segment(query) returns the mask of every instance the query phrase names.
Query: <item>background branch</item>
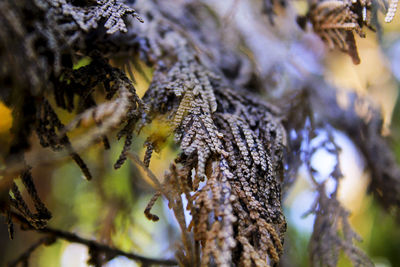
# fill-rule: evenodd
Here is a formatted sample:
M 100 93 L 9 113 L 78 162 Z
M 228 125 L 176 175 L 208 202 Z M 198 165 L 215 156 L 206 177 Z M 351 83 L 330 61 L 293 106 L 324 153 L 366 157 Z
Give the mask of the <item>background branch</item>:
M 146 266 L 153 265 L 175 266 L 178 264 L 175 260 L 146 257 L 135 253 L 122 251 L 122 250 L 97 242 L 98 241 L 83 238 L 74 233 L 46 227 L 41 229 L 36 229 L 24 218 L 20 215 L 14 212 L 11 213 L 13 221 L 21 225 L 22 230 L 34 231 L 38 233 L 47 235 L 48 236 L 39 240 L 15 260 L 10 263 L 9 266 L 15 266 L 19 263 L 26 262 L 32 252 L 43 244 L 50 244 L 59 239 L 74 243 L 82 244 L 88 248 L 91 259 L 88 260 L 92 263 L 95 254 L 98 258 L 103 255 L 104 257 L 99 259 L 101 262 L 99 266 L 118 256 L 123 256 L 135 261 L 140 262 Z

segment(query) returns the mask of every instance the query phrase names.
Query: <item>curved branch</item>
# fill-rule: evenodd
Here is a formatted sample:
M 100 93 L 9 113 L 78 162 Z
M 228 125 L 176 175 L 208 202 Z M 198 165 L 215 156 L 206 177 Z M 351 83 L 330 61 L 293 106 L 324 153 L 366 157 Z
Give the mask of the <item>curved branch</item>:
M 155 265 L 174 266 L 178 265 L 176 261 L 171 259 L 160 259 L 147 257 L 134 253 L 126 252 L 119 249 L 111 247 L 93 240 L 83 238 L 74 233 L 47 227 L 40 229 L 36 229 L 32 226 L 23 217 L 16 213 L 12 212 L 11 215 L 14 221 L 18 222 L 21 226 L 21 229 L 25 230 L 34 231 L 39 233 L 49 235 L 46 237 L 41 239 L 33 245 L 24 253 L 10 264 L 9 266 L 15 266 L 17 263 L 22 262 L 27 259 L 32 252 L 42 244 L 49 243 L 49 240 L 54 241 L 58 239 L 62 239 L 69 242 L 81 244 L 88 247 L 91 256 L 104 254 L 103 263 L 109 261 L 118 256 L 123 256 L 135 261 L 141 262 L 144 265 Z

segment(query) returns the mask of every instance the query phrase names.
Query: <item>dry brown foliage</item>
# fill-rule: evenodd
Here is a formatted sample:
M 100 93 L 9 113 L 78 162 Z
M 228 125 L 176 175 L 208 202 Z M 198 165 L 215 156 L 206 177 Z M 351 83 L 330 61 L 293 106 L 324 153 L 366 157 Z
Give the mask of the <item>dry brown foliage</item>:
M 255 39 L 246 38 L 243 24 L 225 26 L 226 18 L 216 12 L 208 1 L 168 1 L 143 1 L 135 4 L 143 19 L 130 6 L 119 1 L 90 1 L 36 0 L 31 2 L 5 0 L 0 5 L 0 60 L 11 64 L 0 69 L 1 99 L 14 110 L 13 140 L 5 160 L 7 169 L 1 171 L 0 190 L 0 210 L 6 215 L 11 237 L 14 223 L 50 237 L 40 240 L 12 264 L 27 263 L 31 252 L 42 244 L 51 243 L 58 238 L 89 246 L 90 264 L 100 267 L 119 254 L 144 264 L 159 264 L 189 266 L 277 266 L 282 256 L 286 222 L 282 208 L 282 193 L 294 182 L 299 165 L 305 163 L 319 197 L 310 211 L 316 215 L 310 246 L 310 257 L 312 266 L 337 266 L 339 252 L 343 251 L 356 266 L 372 266 L 371 261 L 353 242 L 359 239 L 348 222 L 348 214 L 336 197 L 341 178 L 339 156 L 340 150 L 331 134 L 319 147 L 310 146 L 311 140 L 319 127 L 329 132 L 334 127 L 344 130 L 360 148 L 373 173 L 371 188 L 385 208 L 398 209 L 400 201 L 400 170 L 380 131 L 382 126 L 379 112 L 371 109 L 374 116 L 368 123 L 354 113 L 354 104 L 346 112 L 338 107 L 333 89 L 318 78 L 306 72 L 302 81 L 285 66 L 293 62 L 272 62 L 273 69 L 259 63 Z M 78 153 L 98 142 L 103 142 L 105 149 L 110 147 L 109 136 L 117 129 L 117 139 L 125 138 L 123 150 L 114 165 L 116 170 L 129 158 L 144 170 L 156 187 L 156 192 L 143 213 L 150 221 L 157 221 L 160 217 L 150 211 L 159 196 L 166 198 L 181 228 L 181 242 L 176 252 L 176 261 L 153 259 L 111 248 L 64 231 L 55 230 L 45 225 L 52 216 L 37 194 L 29 168 L 24 162 L 24 154 L 30 147 L 29 139 L 34 129 L 41 145 L 71 156 L 89 181 L 92 174 Z M 309 12 L 298 21 L 310 23 L 317 34 L 333 49 L 337 48 L 349 54 L 357 65 L 360 61 L 354 35 L 364 36 L 363 27 L 371 27 L 372 0 L 309 1 Z M 310 158 L 323 145 L 337 158 L 336 167 L 329 177 L 336 182 L 334 193 L 327 193 L 324 182 L 317 182 Z M 154 151 L 158 152 L 166 146 L 169 135 L 180 149 L 161 183 L 148 168 Z M 149 87 L 141 99 L 134 88 L 135 70 L 131 70 L 130 62 L 112 65 L 110 59 L 132 57 L 133 63 L 140 60 L 154 70 Z M 142 161 L 131 150 L 132 141 L 145 127 L 160 121 L 166 126 L 166 135 L 151 134 L 145 137 L 146 152 Z M 292 94 L 282 94 L 276 104 L 271 104 L 272 86 L 266 81 L 281 70 L 293 88 L 284 88 Z M 263 1 L 265 11 L 271 20 L 275 6 L 290 8 L 290 1 Z M 14 180 L 20 177 L 37 211 L 30 210 Z M 272 48 L 283 46 L 275 40 L 273 26 L 262 24 Z M 70 122 L 61 122 L 55 107 L 77 114 Z M 72 130 L 85 127 L 85 133 L 74 139 L 68 137 Z M 386 20 L 393 18 L 397 2 L 392 0 Z M 82 57 L 90 60 L 87 65 L 73 68 Z M 191 213 L 190 222 L 185 216 L 185 209 Z M 352 104 L 360 100 L 349 94 Z M 382 162 L 372 160 L 377 152 Z M 388 191 L 386 196 L 377 194 L 383 190 Z M 295 33 L 300 36 L 302 32 L 296 28 Z M 40 165 L 42 159 L 37 159 L 36 166 Z

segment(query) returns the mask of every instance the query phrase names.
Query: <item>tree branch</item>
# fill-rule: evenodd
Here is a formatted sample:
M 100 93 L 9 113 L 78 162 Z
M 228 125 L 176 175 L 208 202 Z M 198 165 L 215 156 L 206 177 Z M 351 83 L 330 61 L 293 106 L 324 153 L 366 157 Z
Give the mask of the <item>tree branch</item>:
M 10 263 L 9 266 L 15 266 L 19 263 L 27 260 L 32 252 L 41 245 L 58 239 L 62 239 L 72 243 L 77 243 L 88 247 L 91 258 L 94 256 L 105 255 L 100 260 L 102 264 L 118 256 L 123 256 L 135 261 L 140 262 L 146 266 L 153 265 L 176 266 L 177 264 L 176 260 L 166 259 L 160 259 L 147 257 L 133 253 L 129 253 L 116 248 L 114 248 L 96 241 L 83 238 L 73 233 L 47 227 L 40 229 L 36 229 L 28 223 L 29 222 L 20 215 L 12 211 L 11 215 L 14 221 L 18 222 L 21 226 L 21 229 L 25 230 L 34 231 L 39 233 L 49 235 L 46 237 L 41 239 L 32 246 L 18 258 Z

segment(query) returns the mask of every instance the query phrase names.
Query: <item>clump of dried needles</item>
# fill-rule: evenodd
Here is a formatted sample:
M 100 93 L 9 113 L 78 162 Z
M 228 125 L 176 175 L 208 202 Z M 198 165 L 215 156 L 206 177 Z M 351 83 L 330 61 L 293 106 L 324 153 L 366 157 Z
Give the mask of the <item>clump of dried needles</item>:
M 337 48 L 349 54 L 355 64 L 359 64 L 360 61 L 355 40 L 354 33 L 358 34 L 361 38 L 366 36 L 362 29 L 365 25 L 371 29 L 374 30 L 371 25 L 371 8 L 373 0 L 358 0 L 354 1 L 350 0 L 339 1 L 333 0 L 326 1 L 311 1 L 312 3 L 307 14 L 304 18 L 298 18 L 303 24 L 305 19 L 310 21 L 315 32 L 326 42 L 330 49 Z
M 319 195 L 310 211 L 316 215 L 310 246 L 310 263 L 314 266 L 336 266 L 342 250 L 356 266 L 373 266 L 372 262 L 353 242 L 360 239 L 349 224 L 348 213 L 337 198 L 337 190 L 342 178 L 339 157 L 340 150 L 332 135 L 333 126 L 349 134 L 368 162 L 372 175 L 371 190 L 386 209 L 398 209 L 400 202 L 400 170 L 384 139 L 380 135 L 382 125 L 379 112 L 371 108 L 372 119 L 367 123 L 354 112 L 354 103 L 361 100 L 349 93 L 350 108 L 344 111 L 337 105 L 335 91 L 319 78 L 311 76 L 288 97 L 284 93 L 276 106 L 267 101 L 272 88 L 261 82 L 265 72 L 260 72 L 255 46 L 245 42 L 240 23 L 234 34 L 224 26 L 227 19 L 212 10 L 214 6 L 207 1 L 171 1 L 167 4 L 160 1 L 145 1 L 95 0 L 50 0 L 18 1 L 4 0 L 0 4 L 0 61 L 9 63 L 0 67 L 1 100 L 13 110 L 12 142 L 5 158 L 6 168 L 0 173 L 0 209 L 7 219 L 11 239 L 14 234 L 14 225 L 46 235 L 9 265 L 28 264 L 31 253 L 38 247 L 62 239 L 89 247 L 89 264 L 100 267 L 117 256 L 125 256 L 146 266 L 154 264 L 192 266 L 277 266 L 282 256 L 286 223 L 282 208 L 282 196 L 294 181 L 299 166 L 304 163 Z M 102 142 L 106 150 L 112 145 L 110 136 L 117 131 L 117 139 L 124 139 L 124 146 L 113 167 L 118 170 L 128 158 L 141 167 L 156 186 L 156 192 L 144 212 L 148 220 L 157 221 L 160 217 L 150 211 L 159 196 L 165 197 L 181 228 L 181 241 L 174 260 L 153 259 L 129 253 L 46 226 L 52 215 L 37 194 L 29 164 L 25 163 L 24 154 L 30 147 L 30 137 L 35 132 L 40 144 L 74 160 L 88 180 L 95 178 L 79 153 L 94 144 Z M 305 16 L 296 19 L 305 30 L 308 24 L 332 49 L 337 48 L 349 54 L 356 65 L 360 62 L 354 35 L 365 36 L 364 27 L 373 28 L 371 17 L 376 15 L 374 0 L 308 0 L 309 10 Z M 321 147 L 336 156 L 337 163 L 329 177 L 337 184 L 333 193 L 327 193 L 325 182 L 317 182 L 310 158 Z M 180 148 L 161 184 L 149 168 L 153 152 L 158 152 L 167 145 L 169 135 Z M 134 78 L 140 67 L 132 71 L 129 63 L 119 66 L 116 59 L 121 56 L 145 63 L 154 70 L 149 87 L 141 99 L 136 92 Z M 133 140 L 146 127 L 160 122 L 166 126 L 166 135 L 149 134 L 145 140 L 146 152 L 142 161 L 131 149 Z M 290 8 L 290 1 L 263 1 L 264 14 L 259 12 L 262 24 L 266 13 L 270 31 L 279 25 L 277 9 Z M 326 140 L 317 146 L 310 144 L 314 134 L 322 129 L 328 132 Z M 35 210 L 30 209 L 14 179 L 21 179 Z M 57 114 L 57 108 L 76 114 L 70 122 L 63 122 Z M 390 21 L 395 13 L 397 1 L 391 1 L 385 21 Z M 69 138 L 70 132 L 82 126 L 86 130 L 77 138 Z M 190 211 L 191 221 L 187 223 L 184 210 Z M 277 61 L 277 70 L 286 68 Z M 298 81 L 288 72 L 288 80 Z M 83 60 L 89 61 L 82 66 L 76 65 Z

